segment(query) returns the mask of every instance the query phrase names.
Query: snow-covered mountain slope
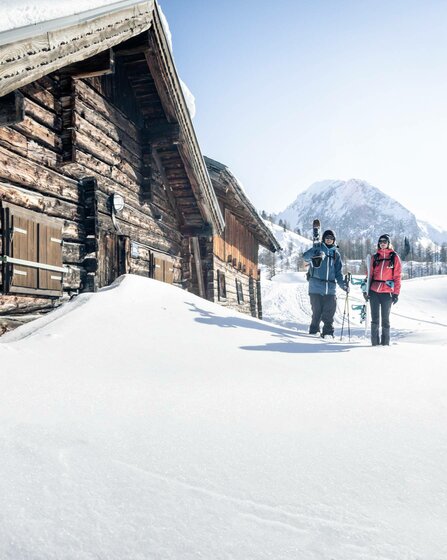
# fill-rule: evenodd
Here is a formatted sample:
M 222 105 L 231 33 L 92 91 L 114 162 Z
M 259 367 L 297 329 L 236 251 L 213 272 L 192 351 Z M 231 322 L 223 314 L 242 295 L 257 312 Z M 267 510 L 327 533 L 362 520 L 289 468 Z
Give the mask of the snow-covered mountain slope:
M 294 232 L 284 228 L 265 219 L 264 221 L 274 235 L 282 249 L 281 251 L 277 252 L 275 258 L 277 262 L 278 269 L 291 269 L 296 270 L 304 251 L 309 248 L 312 244 L 310 240 Z M 272 254 L 266 249 L 260 246 L 259 253 L 259 259 L 261 266 L 265 271 L 265 266 L 269 263 L 272 258 Z
M 447 231 L 440 226 L 422 220 L 418 220 L 418 224 L 422 232 L 426 238 L 439 245 L 442 245 L 443 243 L 447 243 Z
M 306 335 L 307 298 L 303 297 L 297 320 L 302 331 L 246 317 L 159 282 L 128 276 L 100 293 L 82 295 L 56 311 L 3 337 L 0 344 L 0 494 L 1 498 L 0 559 L 129 560 L 145 559 L 322 560 L 445 559 L 447 555 L 447 389 L 445 366 L 447 315 L 446 276 L 404 282 L 401 299 L 392 311 L 393 345 L 374 349 L 361 337 L 360 326 L 354 342 L 326 343 Z M 290 275 L 277 291 L 307 286 Z M 291 293 L 275 307 L 293 314 Z M 272 316 L 273 300 L 265 306 L 265 313 Z
M 310 233 L 313 218 L 319 218 L 322 224 L 323 229 L 334 229 L 340 238 L 347 239 L 368 238 L 375 241 L 382 234 L 386 232 L 397 238 L 402 239 L 406 236 L 415 241 L 423 236 L 415 217 L 410 211 L 375 187 L 362 180 L 351 179 L 347 181 L 323 181 L 315 183 L 297 197 L 295 201 L 283 211 L 279 213 L 277 217 L 288 222 L 292 229 L 299 228 L 304 233 Z

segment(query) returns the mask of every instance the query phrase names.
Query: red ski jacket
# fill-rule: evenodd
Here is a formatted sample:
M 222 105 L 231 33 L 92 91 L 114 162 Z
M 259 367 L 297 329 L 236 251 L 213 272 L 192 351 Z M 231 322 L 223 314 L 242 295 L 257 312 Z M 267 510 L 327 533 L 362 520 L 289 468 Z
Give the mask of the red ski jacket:
M 401 281 L 401 272 L 402 270 L 401 261 L 398 255 L 392 250 L 388 248 L 386 249 L 379 249 L 376 254 L 371 257 L 370 270 L 370 290 L 380 293 L 393 293 L 398 295 L 400 293 Z M 390 255 L 394 252 L 394 258 Z

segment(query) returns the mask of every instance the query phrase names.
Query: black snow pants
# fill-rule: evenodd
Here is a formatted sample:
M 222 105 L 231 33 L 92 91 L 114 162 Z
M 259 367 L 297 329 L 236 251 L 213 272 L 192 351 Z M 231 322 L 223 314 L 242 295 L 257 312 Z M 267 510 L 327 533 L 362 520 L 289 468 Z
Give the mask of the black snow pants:
M 336 309 L 336 296 L 334 295 L 308 294 L 310 295 L 310 299 L 312 311 L 312 318 L 308 333 L 313 334 L 320 332 L 320 322 L 323 321 L 323 328 L 322 335 L 333 335 L 334 331 L 333 322 Z
M 373 346 L 380 345 L 390 345 L 390 312 L 392 304 L 392 295 L 389 293 L 378 293 L 371 290 L 369 293 L 371 310 L 371 341 Z M 379 335 L 380 317 L 382 329 L 381 338 Z

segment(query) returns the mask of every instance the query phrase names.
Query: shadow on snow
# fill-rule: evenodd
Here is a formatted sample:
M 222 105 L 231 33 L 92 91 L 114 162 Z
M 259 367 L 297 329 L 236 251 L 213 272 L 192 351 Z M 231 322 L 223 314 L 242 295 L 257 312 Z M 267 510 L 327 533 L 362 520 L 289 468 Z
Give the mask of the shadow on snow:
M 218 316 L 213 313 L 200 308 L 194 303 L 187 302 L 191 311 L 200 315 L 194 321 L 207 325 L 213 325 L 222 328 L 244 328 L 267 332 L 280 339 L 280 341 L 257 346 L 241 346 L 240 348 L 245 350 L 293 353 L 315 353 L 338 352 L 345 352 L 353 348 L 353 344 L 344 344 L 337 341 L 331 342 L 319 341 L 309 335 L 302 333 L 292 332 L 288 329 L 275 326 L 271 324 L 242 318 L 236 316 L 224 317 Z M 308 339 L 309 342 L 297 342 L 297 337 Z M 311 340 L 316 342 L 314 344 L 310 343 Z M 356 343 L 355 347 L 360 347 Z

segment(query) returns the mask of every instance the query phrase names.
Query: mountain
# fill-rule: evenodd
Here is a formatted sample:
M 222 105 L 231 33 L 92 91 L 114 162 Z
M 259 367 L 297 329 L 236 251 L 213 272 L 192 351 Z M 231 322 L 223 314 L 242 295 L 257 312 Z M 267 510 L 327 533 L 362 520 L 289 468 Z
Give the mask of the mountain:
M 322 229 L 334 229 L 339 239 L 368 238 L 375 241 L 382 233 L 389 233 L 393 239 L 403 239 L 405 236 L 414 241 L 420 241 L 428 243 L 435 240 L 431 235 L 432 230 L 428 227 L 422 229 L 414 214 L 408 210 L 398 202 L 365 181 L 353 179 L 347 181 L 337 180 L 327 180 L 314 183 L 305 191 L 297 196 L 295 201 L 282 212 L 278 214 L 277 218 L 287 221 L 292 229 L 299 228 L 304 235 L 310 234 L 311 225 L 314 218 L 319 218 L 322 224 Z
M 418 224 L 423 233 L 429 239 L 435 243 L 439 245 L 444 244 L 442 243 L 447 243 L 447 230 L 443 229 L 441 226 L 421 220 L 418 220 Z

